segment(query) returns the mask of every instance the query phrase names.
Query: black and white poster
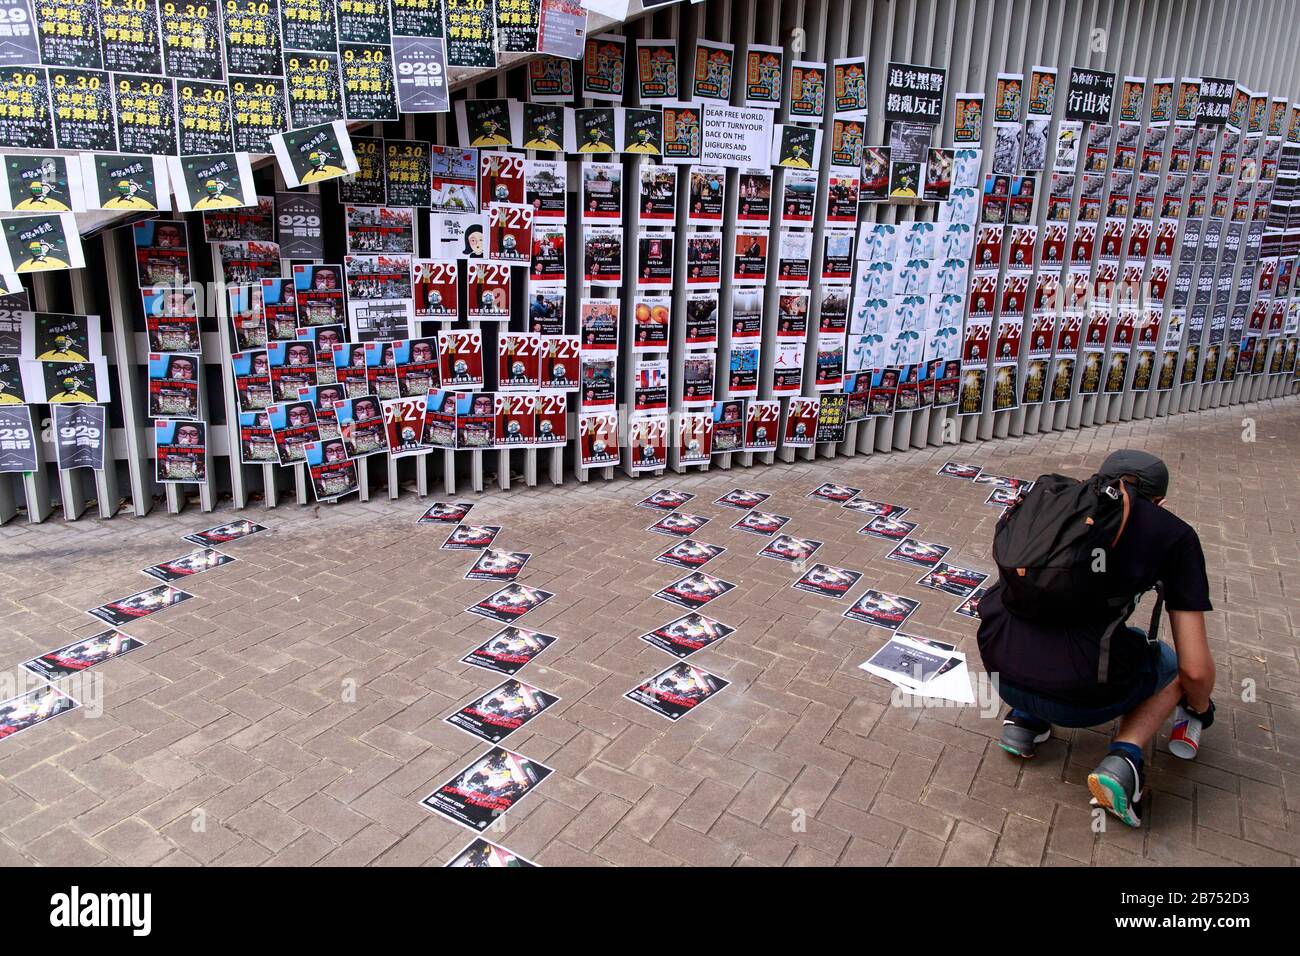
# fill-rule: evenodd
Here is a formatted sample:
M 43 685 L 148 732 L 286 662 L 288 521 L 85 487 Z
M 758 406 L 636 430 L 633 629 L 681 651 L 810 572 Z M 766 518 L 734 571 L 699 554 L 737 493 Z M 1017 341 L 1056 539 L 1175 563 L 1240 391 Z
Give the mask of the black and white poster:
M 6 26 L 9 32 L 0 43 L 0 67 L 6 68 L 12 66 L 42 62 L 37 40 L 38 33 L 29 0 L 0 0 L 0 22 Z
M 446 39 L 426 35 L 412 37 L 395 35 L 392 40 L 392 53 L 399 106 L 402 113 L 447 112 L 450 108 L 449 91 L 446 72 Z
M 1113 105 L 1116 74 L 1109 72 L 1088 69 L 1075 66 L 1070 69 L 1065 106 L 1066 120 L 1109 124 Z
M 60 405 L 51 405 L 53 416 L 53 435 L 56 447 L 58 468 L 63 471 L 79 468 L 103 469 L 105 457 L 105 444 L 108 432 L 107 425 L 107 410 L 102 404 Z
M 941 123 L 945 94 L 946 70 L 942 68 L 890 62 L 887 69 L 884 111 L 886 120 L 937 125 Z
M 318 194 L 291 192 L 282 192 L 275 195 L 276 225 L 276 240 L 280 247 L 281 256 L 286 259 L 322 259 L 326 256 L 323 233 L 322 197 Z
M 23 473 L 36 471 L 37 466 L 36 435 L 33 426 L 30 407 L 23 405 L 0 405 L 0 473 Z
M 1196 121 L 1198 125 L 1217 127 L 1225 126 L 1229 119 L 1236 86 L 1234 80 L 1226 78 L 1203 77 L 1200 82 L 1199 98 L 1197 102 Z

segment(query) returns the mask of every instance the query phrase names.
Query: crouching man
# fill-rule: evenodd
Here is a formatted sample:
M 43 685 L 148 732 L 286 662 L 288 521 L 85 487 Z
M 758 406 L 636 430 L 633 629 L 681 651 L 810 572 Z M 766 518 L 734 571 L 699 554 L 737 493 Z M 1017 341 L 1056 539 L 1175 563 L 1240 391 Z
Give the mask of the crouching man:
M 1130 826 L 1140 826 L 1144 786 L 1143 751 L 1179 703 L 1207 728 L 1213 723 L 1215 668 L 1207 642 L 1205 612 L 1212 610 L 1204 555 L 1195 529 L 1163 507 L 1169 484 L 1168 468 L 1159 458 L 1141 451 L 1123 449 L 1108 456 L 1097 474 L 1084 482 L 1048 474 L 1000 519 L 993 544 L 1000 580 L 980 599 L 978 645 L 986 669 L 997 674 L 999 695 L 1012 708 L 1004 722 L 1000 747 L 1019 758 L 1033 757 L 1035 746 L 1049 739 L 1052 725 L 1070 728 L 1093 727 L 1120 720 L 1108 753 L 1087 779 L 1094 801 Z M 1142 594 L 1155 588 L 1158 596 L 1149 633 L 1127 623 Z M 1169 610 L 1173 647 L 1156 639 L 1162 600 Z

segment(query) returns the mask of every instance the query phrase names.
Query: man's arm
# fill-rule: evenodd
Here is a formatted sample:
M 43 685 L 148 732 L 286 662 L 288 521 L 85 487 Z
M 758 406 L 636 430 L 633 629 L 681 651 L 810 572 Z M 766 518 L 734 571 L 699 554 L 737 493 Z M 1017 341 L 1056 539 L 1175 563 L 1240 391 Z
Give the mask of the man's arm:
M 1216 669 L 1208 644 L 1204 612 L 1169 610 L 1173 639 L 1178 659 L 1180 681 L 1188 703 L 1195 711 L 1202 712 L 1208 707 L 1216 677 Z

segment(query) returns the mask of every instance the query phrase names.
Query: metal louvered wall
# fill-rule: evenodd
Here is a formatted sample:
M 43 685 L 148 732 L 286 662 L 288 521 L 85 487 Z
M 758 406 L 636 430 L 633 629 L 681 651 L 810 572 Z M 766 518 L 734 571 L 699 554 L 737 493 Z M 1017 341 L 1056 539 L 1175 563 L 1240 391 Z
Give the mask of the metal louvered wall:
M 890 60 L 947 68 L 943 123 L 936 131 L 935 144 L 952 146 L 954 93 L 982 92 L 991 105 L 998 72 L 1029 74 L 1034 65 L 1057 67 L 1063 79 L 1075 64 L 1127 76 L 1227 76 L 1257 92 L 1300 101 L 1300 0 L 731 0 L 709 0 L 701 4 L 677 3 L 610 29 L 634 37 L 675 37 L 684 70 L 697 38 L 735 43 L 739 64 L 749 43 L 776 45 L 786 49 L 786 86 L 791 59 L 821 60 L 866 55 L 869 83 L 868 144 L 884 143 L 887 129 L 882 115 L 886 65 Z M 157 496 L 172 513 L 187 507 L 185 489 L 154 484 L 148 419 L 144 415 L 143 316 L 135 293 L 130 236 L 120 228 L 85 241 L 87 269 L 67 277 L 39 277 L 31 288 L 34 309 L 101 314 L 107 355 L 115 368 L 111 413 L 115 467 L 101 472 L 58 472 L 47 446 L 40 470 L 24 476 L 0 475 L 0 523 L 24 512 L 29 521 L 45 520 L 60 502 L 65 519 L 77 519 L 94 500 L 100 516 L 112 516 L 123 498 L 137 516 L 151 511 Z M 1100 394 L 958 417 L 955 408 L 924 409 L 850 423 L 844 441 L 810 448 L 715 455 L 710 467 L 747 466 L 767 459 L 877 453 L 943 443 L 1019 435 L 1179 413 L 1293 393 L 1291 375 L 1248 375 L 1202 384 L 1199 368 L 1193 382 L 1169 390 Z M 205 399 L 210 425 L 208 480 L 197 487 L 197 504 L 206 512 L 228 493 L 236 507 L 273 506 L 286 497 L 307 504 L 309 493 L 302 467 L 240 466 L 228 365 L 230 345 L 226 323 L 205 319 Z M 385 492 L 394 498 L 412 484 L 419 494 L 465 486 L 481 491 L 492 473 L 502 489 L 519 473 L 527 484 L 566 479 L 566 450 L 438 451 L 413 460 L 362 459 L 362 498 Z M 526 96 L 525 67 L 518 63 L 461 81 L 453 97 Z M 374 134 L 455 143 L 451 114 L 421 115 L 374 127 Z M 890 223 L 935 218 L 935 205 L 863 204 L 860 221 Z M 770 398 L 776 290 L 769 288 L 764 298 L 759 398 Z M 671 408 L 681 407 L 683 307 L 675 302 L 670 360 Z M 829 163 L 820 163 L 811 281 L 817 287 Z M 722 258 L 725 268 L 734 250 L 737 172 L 729 172 Z M 724 387 L 729 325 L 729 285 L 723 273 L 717 381 Z M 613 477 L 614 468 L 585 471 L 574 466 L 567 476 L 585 480 Z M 277 170 L 263 166 L 259 194 L 282 186 Z M 986 106 L 982 172 L 990 169 L 992 126 Z M 568 301 L 572 310 L 586 289 L 569 269 Z M 484 357 L 495 354 L 495 327 L 484 325 Z M 191 216 L 191 249 L 204 246 L 198 216 Z M 634 183 L 637 157 L 625 156 L 625 183 Z M 1064 97 L 1058 94 L 1049 143 L 1062 117 Z M 630 298 L 624 293 L 623 342 L 629 335 Z M 570 156 L 570 193 L 579 184 L 578 161 Z M 1046 203 L 1037 201 L 1033 221 L 1043 227 Z M 805 358 L 805 382 L 811 381 L 815 348 Z M 635 242 L 624 241 L 629 264 L 635 268 Z M 783 170 L 774 170 L 773 197 L 779 195 Z M 626 380 L 632 366 L 624 354 L 619 377 Z M 684 252 L 678 248 L 675 274 L 684 273 Z M 784 108 L 775 111 L 774 123 L 790 121 Z M 576 245 L 570 196 L 570 248 Z M 1022 381 L 1028 356 L 1022 353 L 1018 366 Z M 1236 262 L 1236 279 L 1252 266 Z M 631 221 L 624 236 L 637 235 Z

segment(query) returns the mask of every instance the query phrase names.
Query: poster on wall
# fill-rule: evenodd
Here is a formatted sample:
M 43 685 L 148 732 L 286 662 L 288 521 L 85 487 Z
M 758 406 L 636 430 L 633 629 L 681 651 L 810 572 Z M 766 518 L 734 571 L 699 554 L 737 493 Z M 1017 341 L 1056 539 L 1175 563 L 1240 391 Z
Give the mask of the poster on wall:
M 24 405 L 0 405 L 0 474 L 36 472 L 38 466 L 36 441 L 37 433 L 33 426 L 31 408 Z
M 446 40 L 440 37 L 395 35 L 392 39 L 392 53 L 399 109 L 403 113 L 428 113 L 447 112 L 450 108 L 449 89 L 447 81 L 447 65 Z
M 61 68 L 49 68 L 48 73 L 55 138 L 58 148 L 66 150 L 90 150 L 110 153 L 117 150 L 116 126 L 113 117 L 111 77 L 107 72 Z
M 89 208 L 113 210 L 164 211 L 171 209 L 170 198 L 171 192 L 163 158 L 82 153 L 81 157 L 82 177 L 86 190 L 86 201 Z
M 283 74 L 291 127 L 300 128 L 325 124 L 344 117 L 344 109 L 338 53 L 300 52 L 291 50 L 285 53 Z
M 0 67 L 6 68 L 17 65 L 37 63 L 41 61 L 37 30 L 29 0 L 0 0 L 0 20 L 8 26 L 10 31 L 3 44 L 0 44 Z
M 697 40 L 693 72 L 692 96 L 696 100 L 706 100 L 730 103 L 735 59 L 735 49 L 734 44 Z
M 80 163 L 72 157 L 13 154 L 0 155 L 0 211 L 51 213 L 86 210 L 86 202 L 82 187 Z
M 676 40 L 637 39 L 636 44 L 636 69 L 641 103 L 646 103 L 679 100 L 677 49 Z
M 866 116 L 868 109 L 868 96 L 865 57 L 835 59 L 833 67 L 832 106 L 834 115 L 855 115 Z
M 341 43 L 339 60 L 345 116 L 349 120 L 396 120 L 399 116 L 392 47 L 386 44 Z
M 778 47 L 751 43 L 746 50 L 744 74 L 744 103 L 745 107 L 776 109 L 781 105 L 784 56 L 783 50 Z
M 902 63 L 890 62 L 886 72 L 884 115 L 886 120 L 937 125 L 941 123 L 945 97 L 946 69 Z
M 162 484 L 201 483 L 206 481 L 206 423 L 198 421 L 155 420 L 154 425 L 155 451 L 155 479 Z
M 1195 115 L 1196 125 L 1219 127 L 1227 125 L 1231 114 L 1236 82 L 1227 78 L 1203 77 L 1200 81 Z
M 954 110 L 954 126 L 953 139 L 954 143 L 972 143 L 977 144 L 982 142 L 984 93 L 961 93 L 956 96 Z
M 278 0 L 226 0 L 218 6 L 222 13 L 222 30 L 228 71 L 233 74 L 256 75 L 271 75 L 279 72 L 282 68 Z
M 326 124 L 273 135 L 270 142 L 288 188 L 319 182 L 357 172 L 359 168 L 344 121 L 337 120 Z
M 230 152 L 233 148 L 233 131 L 229 100 L 225 83 L 179 80 L 176 86 L 177 105 L 178 151 L 181 156 Z
M 791 73 L 789 114 L 792 119 L 819 122 L 824 118 L 826 110 L 828 70 L 826 63 L 795 60 L 792 64 Z
M 234 150 L 260 154 L 272 153 L 271 136 L 289 129 L 290 124 L 285 84 L 281 77 L 231 75 L 228 83 Z
M 0 143 L 7 148 L 51 149 L 54 145 L 54 139 L 50 105 L 49 78 L 46 70 L 39 67 L 17 67 L 0 72 L 0 104 L 4 104 L 0 117 Z
M 257 206 L 257 200 L 248 153 L 228 154 L 192 156 L 168 159 L 171 178 L 178 212 L 218 210 Z
M 3 220 L 4 249 L 0 255 L 0 271 L 19 274 L 84 268 L 85 264 L 75 214 L 70 212 L 15 216 Z
M 224 61 L 221 40 L 219 4 L 162 2 L 159 7 L 161 14 L 159 23 L 165 75 L 172 77 L 190 79 L 224 81 Z
M 449 36 L 456 41 L 448 46 L 447 66 L 453 68 L 465 67 L 491 70 L 497 66 L 496 47 L 496 17 L 492 0 L 443 0 L 445 19 Z
M 1113 104 L 1116 74 L 1074 66 L 1070 70 L 1065 106 L 1065 116 L 1067 120 L 1105 124 L 1110 122 Z

